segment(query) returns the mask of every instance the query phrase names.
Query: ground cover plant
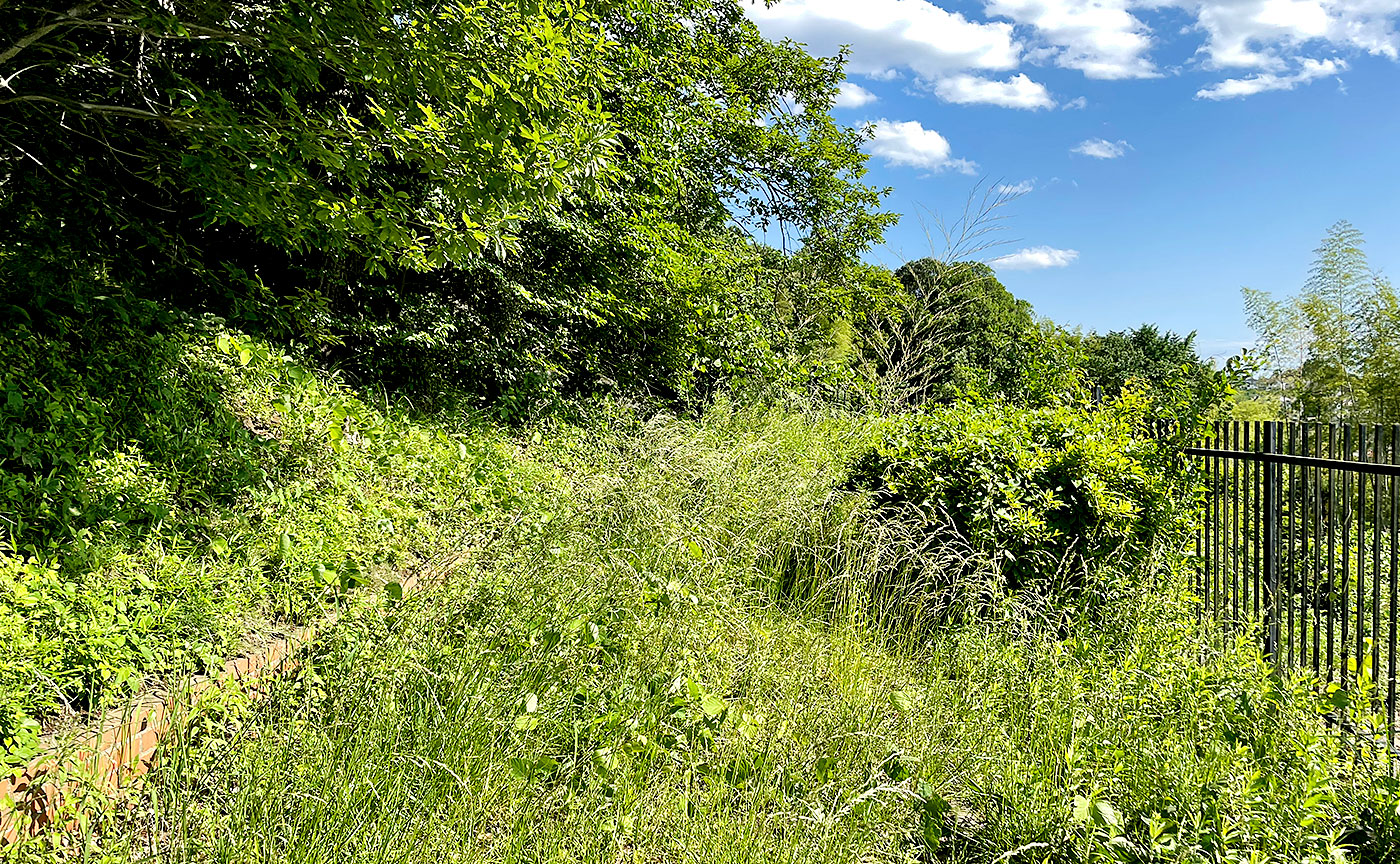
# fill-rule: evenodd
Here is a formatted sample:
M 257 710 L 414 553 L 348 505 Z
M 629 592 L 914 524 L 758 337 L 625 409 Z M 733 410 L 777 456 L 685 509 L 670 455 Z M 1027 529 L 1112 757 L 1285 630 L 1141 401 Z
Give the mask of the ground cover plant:
M 451 545 L 463 518 L 485 511 L 507 519 L 495 498 L 512 496 L 509 474 L 489 467 L 503 456 L 489 445 L 458 455 L 481 432 L 463 424 L 452 432 L 409 425 L 396 412 L 375 409 L 332 379 L 315 376 L 276 347 L 227 330 L 215 320 L 192 320 L 127 296 L 33 308 L 7 321 L 0 343 L 3 364 L 0 454 L 0 737 L 5 765 L 22 764 L 37 748 L 41 722 L 132 693 L 155 678 L 184 675 L 220 663 L 251 634 L 321 616 L 351 588 L 390 581 Z

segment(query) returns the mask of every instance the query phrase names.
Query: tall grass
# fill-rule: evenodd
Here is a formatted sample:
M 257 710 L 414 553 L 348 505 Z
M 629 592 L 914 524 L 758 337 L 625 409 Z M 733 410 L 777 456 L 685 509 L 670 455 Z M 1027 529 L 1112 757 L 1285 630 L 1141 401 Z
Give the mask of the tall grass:
M 697 422 L 616 410 L 582 426 L 545 428 L 516 441 L 513 471 L 526 478 L 504 529 L 480 533 L 445 584 L 402 600 L 367 604 L 347 617 L 300 673 L 260 704 L 207 706 L 165 751 L 158 770 L 122 817 L 108 816 L 63 849 L 40 843 L 22 854 L 99 861 L 357 862 L 952 861 L 1309 861 L 1385 854 L 1396 802 L 1372 757 L 1339 752 L 1310 688 L 1274 679 L 1246 634 L 1225 639 L 1198 625 L 1193 602 L 1170 565 L 1119 602 L 1117 615 L 1053 626 L 1030 598 L 1005 596 L 964 549 L 927 545 L 839 491 L 850 459 L 875 433 L 872 421 L 799 413 L 744 411 L 721 405 Z M 929 599 L 927 573 L 957 570 L 961 592 Z

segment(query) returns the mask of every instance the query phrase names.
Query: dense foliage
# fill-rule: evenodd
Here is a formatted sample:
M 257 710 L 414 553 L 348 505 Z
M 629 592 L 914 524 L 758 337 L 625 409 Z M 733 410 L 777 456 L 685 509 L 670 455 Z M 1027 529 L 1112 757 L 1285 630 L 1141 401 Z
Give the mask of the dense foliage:
M 1151 401 L 1138 392 L 1128 391 L 1103 407 L 1075 404 L 1025 409 L 1001 403 L 958 403 L 894 421 L 887 426 L 879 442 L 852 465 L 851 487 L 873 491 L 875 506 L 898 518 L 915 519 L 943 542 L 964 542 L 992 564 L 1005 587 L 1095 602 L 1103 597 L 1084 597 L 1121 587 L 1123 574 L 1148 575 L 1182 548 L 1192 524 L 1189 497 L 1173 471 L 1178 440 L 1153 433 L 1149 415 Z
M 118 864 L 147 860 L 228 862 L 439 859 L 457 862 L 700 860 L 842 863 L 855 861 L 1222 862 L 1386 860 L 1395 832 L 1396 787 L 1361 738 L 1342 751 L 1311 688 L 1281 683 L 1250 641 L 1203 628 L 1188 594 L 1128 580 L 1114 599 L 1122 627 L 1072 625 L 1064 634 L 1045 632 L 1015 596 L 994 596 L 983 618 L 892 631 L 879 626 L 907 597 L 878 598 L 883 575 L 875 556 L 847 556 L 819 587 L 837 603 L 803 604 L 774 591 L 767 565 L 794 554 L 820 558 L 877 545 L 825 517 L 848 460 L 877 431 L 871 421 L 831 413 L 737 410 L 722 401 L 696 421 L 609 408 L 582 426 L 551 425 L 507 448 L 497 432 L 464 442 L 466 457 L 444 447 L 428 462 L 488 464 L 521 493 L 464 528 L 469 549 L 441 589 L 352 607 L 301 670 L 260 703 L 214 698 L 197 707 L 188 734 L 166 746 L 155 776 L 116 813 L 77 801 L 82 860 Z M 51 861 L 66 851 L 55 836 L 40 838 L 26 860 Z
M 513 417 L 569 394 L 638 387 L 675 401 L 726 379 L 744 379 L 821 356 L 860 281 L 857 259 L 892 219 L 879 211 L 880 193 L 862 184 L 864 133 L 835 123 L 828 114 L 841 76 L 841 58 L 817 60 L 795 45 L 765 42 L 734 1 L 393 4 L 370 1 L 350 4 L 87 4 L 19 9 L 13 44 L 0 47 L 0 71 L 13 95 L 0 98 L 0 214 L 10 234 L 0 238 L 0 279 L 34 293 L 136 293 L 193 312 L 214 311 L 248 330 L 315 343 L 359 380 L 430 398 L 447 386 Z M 749 236 L 780 240 L 785 254 L 770 255 Z
M 373 408 L 336 381 L 317 376 L 273 346 L 208 321 L 192 321 L 127 296 L 72 307 L 48 306 L 14 315 L 0 331 L 0 485 L 0 763 L 22 762 L 34 751 L 37 720 L 127 695 L 149 681 L 215 665 L 267 627 L 318 616 L 358 585 L 389 580 L 454 545 L 457 525 L 515 496 L 515 482 L 490 447 L 463 449 L 480 434 L 470 427 L 443 430 L 406 424 L 397 412 Z
M 0 61 L 0 764 L 24 764 L 49 723 L 214 666 L 263 634 L 335 610 L 338 623 L 273 698 L 256 708 L 221 690 L 194 708 L 135 810 L 57 851 L 90 860 L 349 860 L 439 856 L 446 860 L 1259 860 L 1335 860 L 1350 845 L 1385 850 L 1397 832 L 1397 793 L 1366 746 L 1342 753 L 1318 714 L 1345 710 L 1354 729 L 1375 720 L 1277 677 L 1250 642 L 1201 626 L 1183 579 L 1194 492 L 1174 456 L 1230 389 L 1186 338 L 1152 328 L 1087 336 L 1039 319 L 983 263 L 925 258 L 893 272 L 861 261 L 893 219 L 864 179 L 866 134 L 831 119 L 844 61 L 763 39 L 737 0 L 83 2 L 7 7 Z M 1383 348 L 1400 314 L 1387 285 L 1357 276 L 1359 236 L 1330 239 L 1302 306 L 1315 347 L 1289 396 L 1297 405 L 1371 406 L 1388 385 Z M 404 573 L 432 568 L 452 577 L 418 598 L 403 596 Z M 64 800 L 82 833 L 116 812 L 78 797 Z M 976 595 L 953 616 L 947 596 Z
M 1133 330 L 1087 335 L 1082 342 L 1082 363 L 1090 386 L 1097 388 L 1102 395 L 1112 398 L 1131 386 L 1146 388 L 1156 403 L 1155 408 L 1167 417 L 1183 415 L 1198 417 L 1216 408 L 1223 397 L 1225 378 L 1201 359 L 1194 348 L 1194 333 L 1183 336 L 1159 330 L 1155 325 L 1145 324 Z

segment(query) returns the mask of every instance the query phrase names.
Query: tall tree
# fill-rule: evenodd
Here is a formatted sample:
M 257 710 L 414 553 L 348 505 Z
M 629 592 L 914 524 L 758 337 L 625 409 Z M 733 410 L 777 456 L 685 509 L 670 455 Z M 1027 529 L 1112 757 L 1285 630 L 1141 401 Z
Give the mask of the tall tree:
M 180 269 L 221 266 L 198 255 L 210 226 L 291 253 L 355 254 L 378 268 L 400 263 L 423 270 L 507 245 L 521 219 L 559 204 L 565 191 L 607 175 L 616 149 L 598 94 L 608 81 L 604 33 L 599 22 L 575 2 L 419 4 L 382 0 L 191 3 L 82 1 L 64 5 L 22 5 L 6 10 L 6 37 L 0 47 L 0 213 L 32 245 L 49 239 L 68 250 L 117 249 L 128 253 L 123 265 L 147 269 L 174 256 Z
M 736 0 L 533 0 L 529 2 L 382 0 L 185 3 L 163 0 L 75 1 L 75 5 L 15 7 L 0 35 L 0 284 L 31 291 L 39 274 L 98 273 L 136 290 L 293 337 L 308 337 L 365 375 L 411 355 L 413 373 L 477 388 L 490 399 L 520 387 L 581 391 L 611 380 L 670 395 L 765 362 L 771 345 L 828 330 L 863 278 L 858 258 L 895 218 L 879 209 L 884 192 L 864 185 L 866 131 L 837 124 L 830 115 L 845 58 L 813 58 L 797 43 L 765 41 Z M 759 242 L 776 236 L 791 253 L 776 266 Z
M 1304 287 L 1296 296 L 1276 300 L 1265 292 L 1243 289 L 1247 319 L 1259 338 L 1258 348 L 1285 394 L 1284 409 L 1288 415 L 1302 419 L 1353 420 L 1387 420 L 1393 418 L 1376 388 L 1389 374 L 1380 370 L 1398 333 L 1387 321 L 1393 303 L 1388 283 L 1368 265 L 1361 232 L 1345 220 L 1330 226 L 1317 250 Z
M 913 367 L 920 383 L 920 391 L 932 398 L 946 398 L 963 386 L 970 385 L 989 392 L 1006 394 L 1018 389 L 1027 341 L 1036 330 L 1030 304 L 1016 297 L 1002 285 L 991 268 L 982 262 L 947 262 L 931 257 L 907 263 L 894 272 L 912 302 L 899 326 L 913 334 L 900 340 L 905 356 L 888 358 L 887 365 L 907 364 L 911 356 L 918 358 Z
M 1350 417 L 1356 414 L 1360 368 L 1368 342 L 1376 284 L 1363 249 L 1364 239 L 1360 231 L 1344 220 L 1331 225 L 1318 249 L 1298 304 L 1309 337 L 1307 355 L 1304 361 L 1304 408 L 1310 415 L 1322 417 Z

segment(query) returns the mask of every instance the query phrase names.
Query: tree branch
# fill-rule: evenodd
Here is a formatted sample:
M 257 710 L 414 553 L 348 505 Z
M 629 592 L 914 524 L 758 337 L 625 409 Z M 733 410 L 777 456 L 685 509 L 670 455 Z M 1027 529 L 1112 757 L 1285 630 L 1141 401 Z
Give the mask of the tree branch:
M 0 106 L 13 103 L 27 102 L 51 104 L 71 110 L 80 110 L 91 114 L 145 120 L 181 128 L 215 128 L 210 125 L 147 110 L 115 105 L 91 103 L 57 98 L 34 94 L 27 94 L 0 99 Z
M 0 54 L 0 65 L 5 64 L 30 46 L 65 24 L 70 20 L 91 10 L 96 4 L 90 3 L 75 6 L 66 12 L 57 20 L 49 24 L 42 26 L 17 40 L 12 46 Z

